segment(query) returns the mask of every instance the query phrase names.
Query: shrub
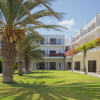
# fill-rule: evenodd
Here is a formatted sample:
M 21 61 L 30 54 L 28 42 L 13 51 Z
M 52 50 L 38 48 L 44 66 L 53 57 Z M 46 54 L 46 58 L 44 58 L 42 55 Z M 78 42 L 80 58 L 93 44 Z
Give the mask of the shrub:
M 16 70 L 17 68 L 17 64 L 15 63 L 14 69 Z
M 75 50 L 76 53 L 80 52 L 81 50 L 80 46 L 78 47 L 76 47 Z

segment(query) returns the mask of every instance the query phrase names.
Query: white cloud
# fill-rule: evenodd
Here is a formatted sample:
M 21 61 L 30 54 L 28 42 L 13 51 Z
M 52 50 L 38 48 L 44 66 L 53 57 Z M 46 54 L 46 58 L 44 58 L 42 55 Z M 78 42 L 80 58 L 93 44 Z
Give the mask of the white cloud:
M 71 27 L 70 26 L 66 26 L 67 29 L 68 27 L 68 30 L 71 30 Z
M 74 19 L 70 19 L 72 20 L 67 20 L 57 23 L 60 25 L 70 26 L 74 26 L 75 24 Z
M 78 30 L 74 27 L 75 25 L 74 19 L 70 19 L 72 20 L 66 20 L 58 23 L 59 25 L 64 26 L 67 28 L 68 28 L 69 31 L 78 32 Z

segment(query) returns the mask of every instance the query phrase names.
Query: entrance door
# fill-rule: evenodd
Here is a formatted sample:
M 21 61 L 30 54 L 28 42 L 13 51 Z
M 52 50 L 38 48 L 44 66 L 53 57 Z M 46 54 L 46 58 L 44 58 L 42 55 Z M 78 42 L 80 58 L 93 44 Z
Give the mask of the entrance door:
M 88 72 L 96 72 L 96 61 L 88 61 Z
M 39 62 L 39 66 L 38 69 L 45 69 L 45 62 Z
M 80 62 L 75 62 L 75 70 L 80 70 Z
M 56 62 L 50 62 L 50 69 L 56 69 Z
M 67 62 L 66 64 L 66 68 L 67 70 L 71 70 L 71 62 Z

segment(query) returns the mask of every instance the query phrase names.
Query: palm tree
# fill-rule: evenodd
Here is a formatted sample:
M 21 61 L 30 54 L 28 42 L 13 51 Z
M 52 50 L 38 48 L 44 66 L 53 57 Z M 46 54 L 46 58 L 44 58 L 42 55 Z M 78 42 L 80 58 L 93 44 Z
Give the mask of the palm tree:
M 3 68 L 3 82 L 13 82 L 14 66 L 14 65 L 16 58 L 16 44 L 18 44 L 18 39 L 22 39 L 23 41 L 25 40 L 25 36 L 26 30 L 22 29 L 19 28 L 19 24 L 20 25 L 24 27 L 26 26 L 26 28 L 28 31 L 27 26 L 31 24 L 31 25 L 35 25 L 40 24 L 40 22 L 36 20 L 37 16 L 36 14 L 30 14 L 29 12 L 33 9 L 38 6 L 44 6 L 49 10 L 44 11 L 36 12 L 43 17 L 44 16 L 52 16 L 58 19 L 59 20 L 61 19 L 61 15 L 63 14 L 55 13 L 50 7 L 50 2 L 53 0 L 34 0 L 34 2 L 33 2 L 30 0 L 0 0 L 0 34 L 2 34 L 1 49 L 2 62 Z M 42 12 L 42 16 L 41 14 Z
M 28 45 L 24 48 L 23 53 L 25 63 L 25 67 L 26 71 L 28 71 L 30 66 L 31 65 L 29 65 L 31 60 L 39 60 L 37 61 L 42 60 L 43 60 L 44 55 L 42 50 L 40 49 L 38 49 L 40 45 L 38 44 L 32 44 Z
M 24 52 L 26 47 L 31 45 L 33 42 L 34 41 L 39 41 L 45 39 L 35 31 L 32 33 L 28 33 L 25 37 L 25 41 L 24 43 L 21 39 L 19 42 L 19 45 L 17 46 L 18 52 L 18 59 L 17 63 L 18 67 L 18 73 L 19 75 L 23 75 L 22 69 L 23 59 L 24 55 L 23 57 L 23 51 L 24 49 Z M 27 53 L 27 52 L 26 51 L 26 53 Z

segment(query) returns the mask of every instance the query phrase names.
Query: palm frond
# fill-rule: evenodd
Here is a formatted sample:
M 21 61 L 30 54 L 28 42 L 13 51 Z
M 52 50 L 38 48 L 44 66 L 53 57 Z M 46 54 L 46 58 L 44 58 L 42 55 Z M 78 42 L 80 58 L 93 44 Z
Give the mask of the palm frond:
M 60 31 L 61 33 L 62 29 L 69 29 L 59 25 L 49 25 L 41 24 L 43 25 L 38 25 L 33 27 L 27 28 L 25 29 L 31 31 L 32 31 L 36 29 L 43 28 L 47 30 L 48 30 L 52 29 L 56 31 Z M 61 29 L 60 30 L 60 28 L 61 28 Z
M 35 18 L 31 15 L 27 7 L 19 0 L 18 1 L 20 4 L 24 9 L 27 13 L 33 24 L 37 24 L 35 22 Z

